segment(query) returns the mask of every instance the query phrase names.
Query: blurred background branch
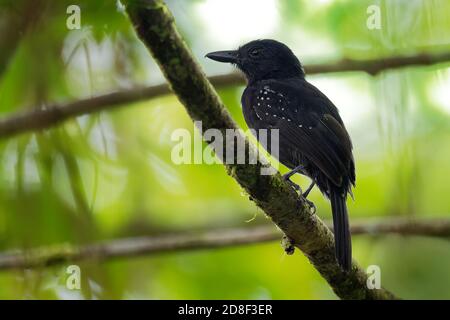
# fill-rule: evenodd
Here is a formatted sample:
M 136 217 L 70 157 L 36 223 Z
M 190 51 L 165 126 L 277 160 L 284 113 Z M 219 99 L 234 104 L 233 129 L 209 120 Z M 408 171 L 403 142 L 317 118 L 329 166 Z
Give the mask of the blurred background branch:
M 124 90 L 66 103 L 58 104 L 49 104 L 42 108 L 29 108 L 33 111 L 27 111 L 22 113 L 9 116 L 4 116 L 0 121 L 0 138 L 7 137 L 26 132 L 45 129 L 58 124 L 70 118 L 74 117 L 98 112 L 127 104 L 133 103 L 162 96 L 172 93 L 167 84 L 162 84 L 151 86 Z M 307 75 L 343 72 L 365 72 L 369 74 L 374 75 L 386 70 L 417 66 L 425 66 L 448 62 L 450 61 L 450 53 L 443 53 L 439 54 L 419 54 L 412 56 L 407 56 L 387 57 L 382 59 L 362 60 L 343 59 L 343 60 L 331 63 L 311 65 L 304 66 Z M 235 73 L 230 74 L 214 76 L 209 77 L 210 82 L 217 88 L 240 85 L 244 85 L 245 81 L 241 74 Z
M 61 245 L 31 249 L 24 251 L 15 251 L 0 253 L 0 270 L 15 269 L 38 268 L 67 263 L 75 263 L 86 260 L 95 261 L 104 261 L 112 259 L 155 254 L 218 248 L 260 243 L 272 241 L 281 239 L 282 233 L 272 226 L 257 226 L 259 227 L 217 229 L 213 229 L 203 232 L 168 232 L 164 235 L 130 238 L 111 240 L 93 244 L 88 244 L 83 246 Z M 420 236 L 450 239 L 450 220 L 445 219 L 416 220 L 412 219 L 387 219 L 375 221 L 356 221 L 351 223 L 351 231 L 353 235 L 378 235 L 393 234 L 403 236 Z M 332 223 L 327 222 L 328 227 L 332 228 Z

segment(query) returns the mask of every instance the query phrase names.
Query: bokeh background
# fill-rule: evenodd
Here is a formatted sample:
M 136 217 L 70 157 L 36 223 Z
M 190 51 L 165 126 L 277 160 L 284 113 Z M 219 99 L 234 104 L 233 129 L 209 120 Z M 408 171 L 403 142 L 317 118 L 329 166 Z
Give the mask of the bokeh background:
M 170 157 L 174 143 L 169 137 L 177 127 L 195 131 L 184 109 L 173 95 L 163 97 L 73 119 L 49 130 L 0 139 L 0 252 L 66 243 L 84 244 L 96 241 L 177 231 L 206 230 L 219 227 L 249 227 L 270 223 L 220 165 L 174 165 Z M 315 75 L 307 78 L 326 93 L 338 107 L 353 139 L 357 166 L 357 185 L 354 202 L 348 201 L 352 220 L 371 218 L 450 218 L 450 62 L 432 66 L 397 69 L 373 76 L 360 72 Z M 203 58 L 207 52 L 234 48 L 252 39 L 273 38 L 288 44 L 305 64 L 332 62 L 342 58 L 369 59 L 426 52 L 432 54 L 450 51 L 450 2 L 445 0 L 331 0 L 309 1 L 285 0 L 167 0 L 180 30 L 208 76 L 235 71 L 230 67 Z M 137 38 L 119 2 L 108 0 L 0 0 L 0 117 L 5 118 L 14 113 L 44 107 L 54 102 L 66 102 L 114 91 L 162 83 L 164 79 L 147 51 Z M 5 270 L 0 272 L 0 299 L 336 299 L 335 295 L 301 253 L 286 257 L 278 242 L 238 247 L 166 254 L 114 260 L 102 263 L 91 261 L 80 263 L 83 283 L 81 292 L 66 289 L 66 265 L 28 270 Z M 450 299 L 450 239 L 366 235 L 354 237 L 354 256 L 362 266 L 380 265 L 383 285 L 403 298 Z M 245 128 L 240 106 L 241 85 L 218 91 L 236 121 Z M 68 30 L 66 9 L 72 3 L 81 7 L 81 30 Z M 369 30 L 366 25 L 368 5 L 381 7 L 382 29 Z M 315 189 L 311 195 L 322 218 L 331 218 L 328 204 Z M 296 181 L 305 186 L 309 181 L 298 176 Z

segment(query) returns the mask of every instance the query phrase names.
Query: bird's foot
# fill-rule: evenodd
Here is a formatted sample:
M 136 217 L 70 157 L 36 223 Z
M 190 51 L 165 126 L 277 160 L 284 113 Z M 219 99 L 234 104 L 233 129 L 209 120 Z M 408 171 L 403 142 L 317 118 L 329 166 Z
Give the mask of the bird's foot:
M 287 255 L 291 255 L 295 252 L 295 248 L 293 240 L 288 237 L 288 236 L 284 234 L 281 240 L 281 245 L 283 249 Z
M 290 173 L 289 173 L 282 176 L 283 180 L 287 182 L 292 188 L 300 194 L 300 196 L 302 195 L 302 191 L 301 187 L 297 184 L 291 181 L 290 178 Z
M 311 213 L 315 214 L 316 212 L 316 207 L 314 203 L 306 198 L 307 197 L 302 197 L 302 199 L 308 206 L 311 212 Z
M 309 200 L 306 198 L 313 186 L 313 183 L 308 189 L 308 190 L 303 193 L 301 187 L 297 184 L 291 181 L 289 173 L 284 175 L 283 174 L 283 179 L 299 194 L 299 198 L 308 205 L 308 206 L 310 210 L 313 214 L 316 213 L 316 207 L 313 202 Z

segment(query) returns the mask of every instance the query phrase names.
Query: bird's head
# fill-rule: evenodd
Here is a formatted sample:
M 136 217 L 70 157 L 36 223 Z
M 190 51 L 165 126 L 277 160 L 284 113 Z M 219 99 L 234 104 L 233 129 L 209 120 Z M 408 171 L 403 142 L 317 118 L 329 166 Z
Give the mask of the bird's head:
M 273 40 L 266 39 L 252 41 L 242 46 L 237 50 L 211 52 L 206 55 L 210 59 L 221 62 L 227 62 L 236 65 L 239 69 L 243 71 L 250 82 L 267 79 L 279 79 L 297 77 L 304 77 L 304 71 L 298 59 L 286 45 L 280 42 Z

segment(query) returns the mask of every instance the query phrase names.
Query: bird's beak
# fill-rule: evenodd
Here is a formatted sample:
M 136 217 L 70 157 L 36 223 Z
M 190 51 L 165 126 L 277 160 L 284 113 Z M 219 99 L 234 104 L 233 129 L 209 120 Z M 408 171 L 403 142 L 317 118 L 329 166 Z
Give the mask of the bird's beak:
M 221 62 L 236 63 L 238 58 L 238 51 L 234 50 L 229 50 L 231 51 L 219 51 L 213 52 L 206 54 L 206 57 L 216 61 Z

